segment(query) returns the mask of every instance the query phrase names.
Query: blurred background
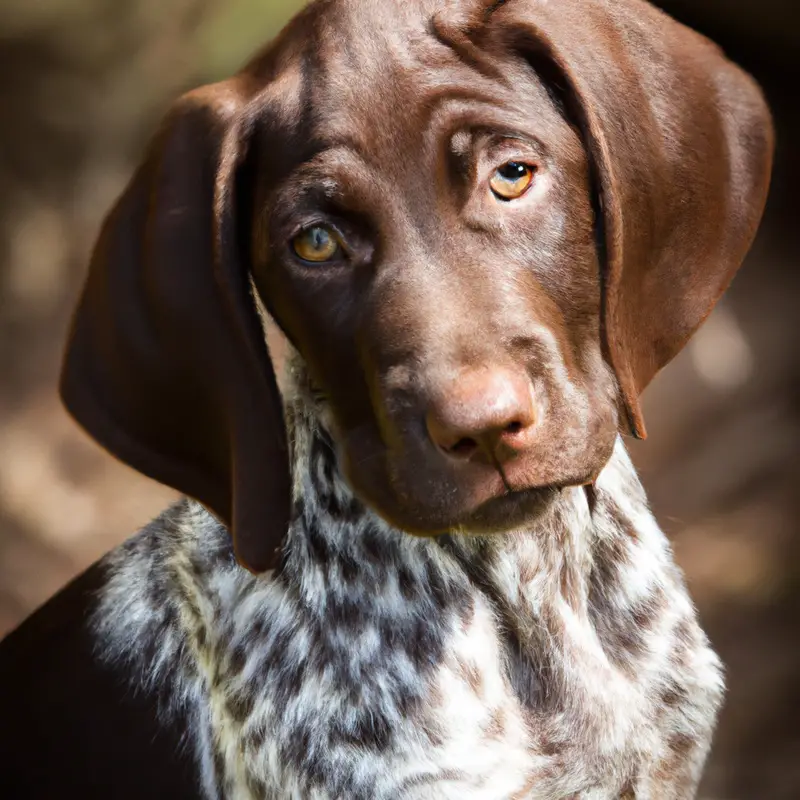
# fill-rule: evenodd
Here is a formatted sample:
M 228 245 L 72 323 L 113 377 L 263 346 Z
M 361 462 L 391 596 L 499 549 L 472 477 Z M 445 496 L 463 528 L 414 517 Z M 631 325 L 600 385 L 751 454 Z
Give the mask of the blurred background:
M 77 573 L 160 511 L 174 495 L 112 460 L 81 433 L 59 406 L 55 381 L 66 328 L 101 218 L 123 186 L 166 107 L 183 90 L 230 74 L 302 4 L 299 0 L 3 0 L 0 4 L 0 567 L 0 637 Z M 730 690 L 702 795 L 709 800 L 795 800 L 800 797 L 800 421 L 800 221 L 795 193 L 800 185 L 800 22 L 791 0 L 665 0 L 660 4 L 680 19 L 711 36 L 761 81 L 775 111 L 780 146 L 770 207 L 755 249 L 725 300 L 687 350 L 656 381 L 645 397 L 650 440 L 630 444 L 659 519 L 670 535 L 709 634 L 726 663 Z

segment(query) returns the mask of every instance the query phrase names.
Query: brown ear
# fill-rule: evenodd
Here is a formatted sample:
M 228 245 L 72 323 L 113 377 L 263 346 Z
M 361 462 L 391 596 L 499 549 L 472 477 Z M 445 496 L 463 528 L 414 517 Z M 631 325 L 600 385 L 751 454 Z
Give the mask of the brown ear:
M 506 41 L 525 55 L 562 99 L 582 132 L 591 159 L 604 231 L 604 341 L 607 358 L 615 370 L 632 432 L 642 438 L 646 435 L 638 397 L 659 370 L 673 358 L 702 323 L 734 276 L 751 244 L 763 211 L 770 177 L 773 147 L 771 118 L 761 92 L 752 79 L 725 58 L 715 45 L 641 0 L 557 0 L 517 0 L 496 8 L 493 21 Z
M 271 362 L 250 290 L 248 242 L 236 213 L 242 194 L 238 177 L 246 155 L 249 123 L 243 87 L 235 80 L 186 94 L 171 110 L 145 159 L 102 228 L 68 342 L 61 380 L 62 400 L 80 424 L 114 455 L 147 475 L 199 500 L 231 529 L 238 560 L 254 572 L 268 569 L 288 527 L 290 508 L 289 466 L 281 403 Z

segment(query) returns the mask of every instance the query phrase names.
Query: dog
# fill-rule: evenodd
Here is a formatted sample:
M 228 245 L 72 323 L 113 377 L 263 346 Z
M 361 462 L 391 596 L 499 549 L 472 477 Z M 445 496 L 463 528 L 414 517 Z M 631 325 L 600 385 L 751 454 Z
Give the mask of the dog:
M 188 93 L 171 109 L 134 177 L 103 226 L 69 336 L 61 382 L 62 398 L 77 421 L 112 454 L 186 497 L 86 572 L 13 632 L 0 647 L 3 797 L 9 798 L 255 798 L 311 800 L 598 800 L 695 798 L 723 694 L 723 676 L 624 447 L 622 435 L 646 436 L 639 395 L 709 315 L 751 246 L 765 204 L 774 149 L 770 114 L 758 86 L 711 43 L 641 0 L 316 0 L 269 47 L 232 79 Z M 269 355 L 271 336 L 281 336 L 287 356 L 279 369 Z

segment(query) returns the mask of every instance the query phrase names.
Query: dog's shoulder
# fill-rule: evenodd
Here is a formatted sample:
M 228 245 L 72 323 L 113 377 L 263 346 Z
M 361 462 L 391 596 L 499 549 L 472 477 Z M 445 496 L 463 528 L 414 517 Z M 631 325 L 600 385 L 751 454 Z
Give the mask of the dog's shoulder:
M 199 504 L 184 498 L 167 510 L 134 536 L 106 556 L 101 563 L 106 580 L 98 592 L 91 622 L 99 657 L 107 663 L 121 665 L 143 686 L 156 688 L 166 680 L 179 680 L 186 665 L 187 636 L 190 632 L 203 639 L 203 632 L 191 626 L 191 618 L 207 618 L 212 595 L 221 592 L 219 583 L 223 576 L 237 573 L 231 542 L 226 529 Z
M 171 555 L 180 546 L 168 537 L 179 532 L 179 522 L 189 510 L 185 502 L 174 507 L 69 584 L 0 643 L 0 773 L 5 797 L 22 798 L 66 797 L 141 798 L 158 786 L 165 796 L 180 798 L 200 797 L 191 745 L 186 741 L 186 727 L 191 723 L 187 710 L 176 703 L 164 714 L 167 698 L 156 683 L 148 680 L 148 664 L 156 664 L 161 650 L 157 637 L 169 635 L 170 601 L 165 569 Z

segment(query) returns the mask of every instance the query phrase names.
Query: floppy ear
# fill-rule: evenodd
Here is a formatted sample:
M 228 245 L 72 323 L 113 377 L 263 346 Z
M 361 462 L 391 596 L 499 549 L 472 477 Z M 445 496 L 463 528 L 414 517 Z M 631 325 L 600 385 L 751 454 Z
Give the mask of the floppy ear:
M 231 529 L 238 560 L 253 571 L 268 570 L 287 529 L 290 511 L 289 464 L 280 396 L 250 288 L 249 239 L 246 235 L 240 176 L 247 153 L 250 122 L 244 78 L 238 78 L 186 94 L 171 110 L 140 168 L 104 224 L 72 326 L 61 377 L 61 396 L 69 411 L 86 430 L 117 457 L 147 475 L 199 500 Z
M 659 370 L 674 357 L 703 322 L 735 274 L 753 240 L 766 201 L 773 151 L 773 133 L 769 111 L 755 81 L 726 59 L 715 45 L 641 0 L 517 0 L 496 6 L 493 22 L 505 40 L 525 56 L 564 103 L 566 111 L 581 130 L 590 157 L 602 226 L 604 271 L 603 330 L 606 357 L 615 370 L 631 430 L 642 439 L 646 434 L 638 397 Z

